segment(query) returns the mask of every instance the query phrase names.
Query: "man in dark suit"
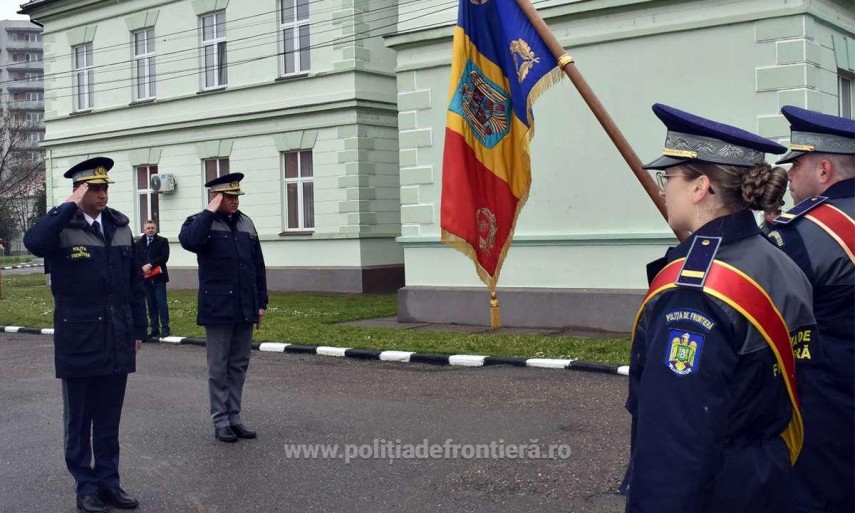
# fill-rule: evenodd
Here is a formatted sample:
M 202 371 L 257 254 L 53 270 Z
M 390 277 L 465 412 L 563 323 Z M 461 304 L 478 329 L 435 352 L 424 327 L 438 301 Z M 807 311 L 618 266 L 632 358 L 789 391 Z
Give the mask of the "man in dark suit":
M 98 157 L 78 163 L 63 175 L 73 181 L 73 193 L 64 202 L 52 209 L 26 232 L 23 243 L 34 254 L 45 259 L 52 272 L 51 290 L 55 300 L 54 319 L 55 374 L 62 382 L 65 463 L 76 482 L 77 508 L 86 513 L 107 513 L 107 506 L 129 509 L 137 508 L 138 502 L 120 488 L 119 463 L 119 427 L 128 374 L 135 371 L 135 359 L 145 333 L 145 312 L 142 274 L 135 261 L 133 237 L 127 216 L 107 206 L 109 184 L 113 183 L 107 173 L 114 163 L 110 158 Z
M 169 280 L 167 266 L 170 251 L 168 239 L 157 234 L 157 224 L 151 220 L 147 220 L 144 224 L 144 234 L 136 243 L 136 254 L 145 279 L 145 287 L 150 325 L 149 339 L 170 336 L 169 315 L 166 288 L 166 284 Z

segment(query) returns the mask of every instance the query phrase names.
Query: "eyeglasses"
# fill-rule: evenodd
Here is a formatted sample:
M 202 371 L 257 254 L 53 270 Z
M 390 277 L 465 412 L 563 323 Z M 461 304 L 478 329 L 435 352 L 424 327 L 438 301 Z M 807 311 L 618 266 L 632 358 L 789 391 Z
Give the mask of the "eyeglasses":
M 667 174 L 663 171 L 658 171 L 655 175 L 657 183 L 660 189 L 660 190 L 664 190 L 667 184 L 668 179 L 676 177 L 680 177 L 684 175 L 678 174 Z
M 668 182 L 668 179 L 676 177 L 681 177 L 686 178 L 686 176 L 681 174 L 667 174 L 663 171 L 659 171 L 655 173 L 656 180 L 660 190 L 664 191 L 665 188 Z M 710 194 L 715 194 L 715 190 L 711 187 L 708 189 Z

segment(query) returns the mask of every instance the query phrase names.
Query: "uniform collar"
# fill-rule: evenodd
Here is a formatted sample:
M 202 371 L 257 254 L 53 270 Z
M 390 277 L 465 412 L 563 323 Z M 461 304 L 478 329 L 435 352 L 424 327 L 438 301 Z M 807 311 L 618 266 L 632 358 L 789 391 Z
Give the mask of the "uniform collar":
M 103 227 L 102 214 L 103 213 L 99 213 L 97 217 L 93 218 L 87 214 L 88 213 L 83 212 L 83 216 L 86 221 L 90 226 L 96 221 Z
M 828 188 L 822 195 L 831 199 L 835 199 L 855 196 L 855 178 L 850 178 L 838 182 Z
M 670 261 L 687 255 L 695 238 L 699 236 L 714 237 L 721 237 L 723 245 L 735 241 L 762 233 L 757 224 L 753 214 L 748 208 L 738 212 L 713 219 L 701 227 L 689 237 L 667 253 L 668 259 Z

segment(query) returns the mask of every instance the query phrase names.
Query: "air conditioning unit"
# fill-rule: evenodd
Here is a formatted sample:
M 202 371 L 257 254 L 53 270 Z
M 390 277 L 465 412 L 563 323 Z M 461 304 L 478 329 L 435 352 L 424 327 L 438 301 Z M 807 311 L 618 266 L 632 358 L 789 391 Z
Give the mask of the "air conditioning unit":
M 174 192 L 176 185 L 175 177 L 171 174 L 154 174 L 150 180 L 150 186 L 152 190 L 158 193 L 170 193 Z

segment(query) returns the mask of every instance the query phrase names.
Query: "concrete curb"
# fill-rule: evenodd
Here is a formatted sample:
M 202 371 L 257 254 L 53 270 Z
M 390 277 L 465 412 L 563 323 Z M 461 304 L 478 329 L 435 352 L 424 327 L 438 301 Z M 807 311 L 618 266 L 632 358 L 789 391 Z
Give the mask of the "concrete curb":
M 628 375 L 629 367 L 583 361 L 576 359 L 554 359 L 468 355 L 463 354 L 455 355 L 418 353 L 410 351 L 358 349 L 341 347 L 304 345 L 276 342 L 265 342 L 253 345 L 253 349 L 265 352 L 318 355 L 388 362 L 411 363 L 418 363 L 464 367 L 482 367 L 496 365 L 508 365 L 521 367 L 555 369 L 565 369 L 619 375 Z M 158 339 L 159 342 L 180 345 L 190 345 L 204 347 L 206 343 L 205 339 L 171 336 Z M 12 326 L 0 326 L 0 331 L 8 333 L 18 333 L 52 335 L 55 330 L 48 328 L 42 329 Z
M 8 266 L 0 267 L 0 270 L 10 270 L 28 268 L 44 267 L 44 266 L 43 262 L 42 264 L 24 264 L 13 266 Z

